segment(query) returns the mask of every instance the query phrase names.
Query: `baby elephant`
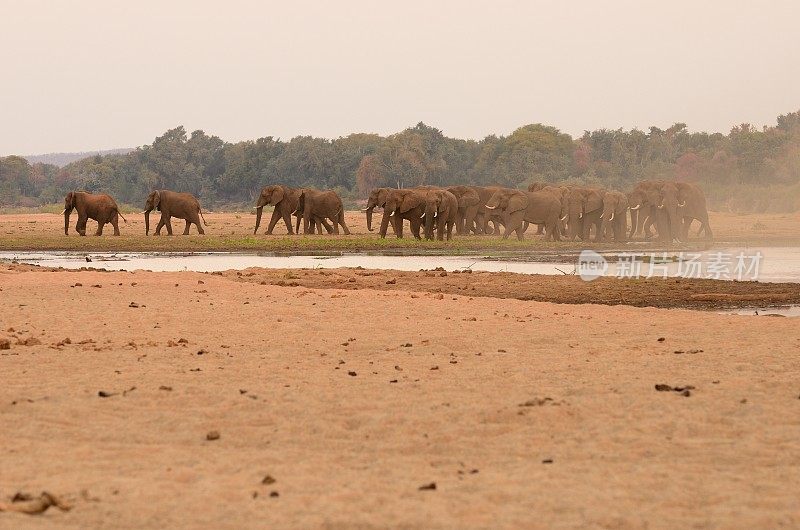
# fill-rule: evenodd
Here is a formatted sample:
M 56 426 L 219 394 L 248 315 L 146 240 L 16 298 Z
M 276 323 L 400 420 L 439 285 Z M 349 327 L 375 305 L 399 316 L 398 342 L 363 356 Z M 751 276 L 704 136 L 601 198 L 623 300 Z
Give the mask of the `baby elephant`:
M 168 190 L 155 190 L 149 194 L 146 203 L 146 209 L 142 212 L 145 216 L 146 235 L 149 235 L 150 224 L 149 219 L 150 212 L 155 209 L 161 212 L 161 218 L 155 229 L 155 235 L 160 235 L 161 227 L 166 226 L 168 235 L 173 235 L 171 221 L 172 217 L 184 219 L 186 223 L 183 235 L 189 235 L 190 224 L 195 224 L 200 235 L 205 234 L 200 222 L 202 216 L 203 224 L 207 225 L 203 216 L 199 202 L 194 196 L 188 193 L 179 193 Z

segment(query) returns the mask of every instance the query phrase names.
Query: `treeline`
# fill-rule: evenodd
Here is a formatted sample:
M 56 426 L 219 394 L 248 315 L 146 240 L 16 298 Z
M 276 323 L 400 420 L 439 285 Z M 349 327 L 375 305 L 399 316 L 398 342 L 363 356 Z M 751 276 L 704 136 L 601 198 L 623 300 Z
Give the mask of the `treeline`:
M 207 208 L 217 209 L 252 203 L 262 185 L 273 183 L 336 189 L 344 198 L 363 198 L 376 186 L 450 185 L 458 183 L 526 188 L 533 181 L 580 183 L 625 190 L 642 179 L 675 179 L 699 183 L 707 192 L 713 209 L 740 211 L 783 212 L 800 210 L 800 111 L 778 117 L 776 125 L 759 129 L 745 123 L 732 128 L 729 134 L 690 132 L 682 122 L 665 129 L 588 131 L 576 139 L 550 126 L 535 124 L 523 126 L 507 136 L 489 136 L 479 141 L 448 138 L 438 130 L 422 123 L 391 136 L 355 134 L 332 140 L 301 135 L 288 141 L 267 137 L 232 144 L 198 130 L 188 134 L 182 126 L 169 130 L 152 143 L 125 154 L 89 157 L 61 167 L 39 163 L 32 165 L 19 156 L 0 158 L 0 205 L 32 206 L 61 201 L 67 191 L 75 189 L 109 193 L 122 203 L 140 204 L 151 189 L 166 188 L 197 194 Z

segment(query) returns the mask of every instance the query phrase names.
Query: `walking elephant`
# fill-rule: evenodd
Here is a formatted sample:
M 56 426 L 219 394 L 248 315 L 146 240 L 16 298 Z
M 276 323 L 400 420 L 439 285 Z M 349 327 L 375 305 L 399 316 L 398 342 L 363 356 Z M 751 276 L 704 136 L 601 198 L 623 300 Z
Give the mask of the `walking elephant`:
M 523 240 L 523 228 L 524 222 L 535 224 L 544 224 L 547 239 L 560 240 L 559 220 L 561 205 L 554 195 L 546 191 L 531 192 L 509 189 L 498 189 L 492 196 L 485 206 L 490 210 L 499 212 L 504 216 L 505 231 L 502 238 L 507 239 L 511 232 L 516 232 L 518 240 Z
M 651 238 L 650 227 L 658 223 L 659 217 L 655 208 L 660 204 L 660 189 L 664 182 L 663 180 L 646 180 L 637 183 L 633 189 L 628 195 L 628 203 L 630 207 L 631 219 L 631 227 L 629 238 L 633 239 L 636 234 L 643 233 L 646 239 Z M 663 215 L 660 222 L 663 231 Z
M 97 221 L 98 226 L 95 236 L 102 235 L 104 224 L 109 223 L 114 227 L 114 236 L 119 236 L 118 218 L 122 217 L 123 221 L 128 222 L 120 212 L 116 203 L 112 197 L 106 194 L 94 194 L 83 191 L 68 192 L 65 198 L 65 207 L 62 213 L 64 217 L 64 233 L 68 236 L 69 218 L 74 208 L 79 216 L 74 230 L 82 236 L 86 236 L 86 225 L 88 218 Z
M 709 225 L 705 197 L 701 189 L 694 184 L 677 182 L 665 182 L 660 189 L 660 203 L 656 208 L 665 215 L 668 226 L 669 240 L 687 241 L 690 225 L 694 219 L 700 220 L 701 225 L 698 235 L 704 231 L 707 239 L 714 238 Z
M 207 226 L 198 200 L 192 195 L 188 193 L 180 193 L 169 190 L 154 190 L 148 196 L 144 210 L 146 235 L 149 235 L 150 223 L 150 212 L 154 209 L 161 212 L 161 217 L 155 228 L 154 234 L 159 235 L 162 227 L 166 226 L 168 236 L 173 236 L 171 221 L 172 217 L 185 220 L 185 228 L 183 234 L 188 236 L 191 224 L 196 225 L 199 234 L 203 235 L 205 233 L 200 221 L 202 217 L 203 224 Z
M 286 225 L 288 234 L 292 235 L 295 231 L 293 230 L 291 216 L 297 211 L 298 207 L 301 190 L 283 185 L 272 185 L 262 188 L 255 207 L 256 213 L 256 222 L 254 234 L 256 234 L 260 225 L 264 206 L 273 205 L 274 207 L 272 214 L 266 233 L 267 235 L 271 235 L 278 220 L 283 219 Z M 324 219 L 315 219 L 315 224 L 319 223 L 324 226 L 328 233 L 332 233 L 334 228 Z M 320 231 L 318 224 L 317 226 L 318 231 Z
M 602 237 L 602 222 L 601 215 L 603 211 L 603 199 L 604 191 L 596 188 L 586 188 L 576 187 L 568 190 L 565 197 L 566 205 L 566 218 L 568 229 L 568 238 L 573 241 L 576 236 L 588 241 L 592 226 L 595 226 L 595 241 L 600 241 Z
M 397 238 L 403 238 L 403 220 L 409 220 L 412 233 L 415 239 L 421 239 L 420 232 L 425 206 L 426 191 L 419 189 L 408 189 L 376 188 L 371 191 L 365 210 L 368 230 L 373 232 L 372 223 L 373 208 L 378 207 L 384 208 L 379 231 L 380 237 L 385 239 L 390 221 L 394 229 Z
M 458 202 L 458 206 L 456 224 L 456 230 L 458 234 L 468 234 L 472 232 L 476 234 L 483 233 L 482 227 L 477 222 L 478 215 L 481 205 L 481 200 L 478 188 L 471 186 L 451 186 L 446 189 L 454 195 Z
M 350 231 L 345 222 L 343 204 L 341 199 L 335 191 L 331 190 L 323 191 L 305 188 L 300 191 L 297 210 L 298 214 L 302 215 L 304 228 L 304 233 L 314 233 L 315 219 L 330 219 L 332 224 L 334 234 L 339 234 L 339 224 L 342 227 L 345 235 L 350 235 Z M 299 217 L 298 219 L 298 233 L 299 231 Z
M 604 194 L 603 199 L 603 211 L 601 215 L 606 239 L 612 239 L 617 242 L 624 242 L 627 238 L 627 220 L 628 200 L 626 195 L 618 191 L 609 191 Z
M 713 233 L 710 226 L 706 200 L 704 193 L 700 187 L 692 183 L 680 182 L 676 182 L 680 212 L 683 218 L 682 237 L 684 241 L 688 240 L 689 229 L 694 219 L 699 221 L 701 226 L 697 234 L 705 233 L 705 238 L 709 240 L 713 240 Z
M 426 192 L 425 200 L 425 208 L 423 216 L 425 224 L 425 237 L 429 240 L 433 240 L 434 221 L 436 222 L 437 238 L 440 241 L 444 240 L 445 233 L 448 241 L 452 239 L 452 231 L 458 219 L 459 201 L 453 193 L 445 189 L 433 189 Z

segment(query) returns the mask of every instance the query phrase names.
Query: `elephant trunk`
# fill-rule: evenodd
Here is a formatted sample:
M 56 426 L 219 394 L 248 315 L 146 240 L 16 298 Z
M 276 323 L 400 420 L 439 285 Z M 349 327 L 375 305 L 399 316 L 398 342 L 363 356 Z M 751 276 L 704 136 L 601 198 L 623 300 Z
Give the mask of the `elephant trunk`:
M 261 207 L 256 207 L 256 223 L 255 225 L 254 234 L 257 234 L 258 229 L 260 225 L 261 220 L 263 211 L 263 206 Z
M 371 208 L 367 208 L 366 213 L 366 218 L 368 231 L 374 231 L 373 227 L 372 229 L 372 224 L 373 208 L 369 207 Z
M 70 215 L 72 210 L 73 209 L 69 208 L 64 210 L 64 229 L 65 235 L 68 235 L 68 231 Z
M 433 240 L 433 229 L 436 211 L 431 208 L 429 212 L 427 209 L 424 215 L 425 229 L 425 235 L 426 239 Z
M 149 235 L 150 221 L 150 214 L 151 210 L 144 210 L 146 235 Z

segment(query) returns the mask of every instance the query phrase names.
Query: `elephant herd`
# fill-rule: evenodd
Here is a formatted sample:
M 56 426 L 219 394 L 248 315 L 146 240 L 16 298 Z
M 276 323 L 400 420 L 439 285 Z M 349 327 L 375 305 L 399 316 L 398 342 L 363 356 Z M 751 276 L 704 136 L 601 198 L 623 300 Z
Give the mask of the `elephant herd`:
M 527 191 L 502 187 L 454 186 L 443 188 L 428 186 L 407 189 L 377 188 L 371 191 L 365 211 L 368 229 L 372 231 L 372 214 L 376 207 L 384 208 L 379 233 L 384 238 L 390 224 L 397 237 L 403 237 L 403 221 L 409 221 L 414 238 L 421 238 L 420 229 L 424 225 L 426 239 L 433 239 L 433 230 L 437 230 L 437 239 L 451 238 L 453 226 L 458 234 L 501 234 L 504 239 L 515 233 L 519 241 L 530 224 L 538 225 L 538 233 L 544 234 L 546 239 L 557 241 L 562 238 L 588 240 L 593 236 L 595 241 L 612 240 L 620 243 L 642 232 L 647 240 L 654 236 L 650 229 L 655 227 L 660 241 L 687 241 L 690 224 L 695 220 L 699 221 L 707 239 L 712 239 L 704 193 L 694 184 L 661 180 L 640 181 L 630 193 L 596 188 L 566 185 L 558 186 L 541 183 L 531 183 Z M 628 213 L 632 219 L 628 233 Z
M 404 189 L 376 188 L 371 191 L 365 210 L 368 231 L 373 231 L 373 210 L 382 208 L 379 236 L 385 239 L 390 225 L 397 238 L 402 238 L 404 221 L 408 221 L 414 238 L 451 239 L 454 231 L 458 234 L 501 234 L 504 239 L 515 233 L 520 241 L 529 225 L 534 224 L 547 240 L 574 239 L 622 242 L 641 233 L 647 240 L 655 236 L 650 229 L 655 228 L 659 241 L 687 241 L 690 226 L 695 219 L 701 224 L 698 234 L 704 233 L 707 240 L 713 237 L 708 218 L 705 195 L 699 187 L 690 183 L 662 180 L 648 180 L 637 183 L 629 193 L 590 187 L 533 183 L 525 190 L 507 188 L 459 185 L 447 187 L 423 186 Z M 342 200 L 335 191 L 270 185 L 261 190 L 256 203 L 256 220 L 254 233 L 258 233 L 264 206 L 274 206 L 266 232 L 271 235 L 275 226 L 282 218 L 289 234 L 299 233 L 302 220 L 304 233 L 338 233 L 351 234 L 345 220 Z M 148 195 L 144 211 L 146 236 L 150 231 L 150 212 L 155 209 L 162 214 L 155 228 L 156 236 L 164 226 L 172 236 L 171 218 L 185 219 L 185 236 L 193 223 L 202 235 L 205 222 L 199 202 L 192 194 L 156 189 Z M 119 235 L 118 218 L 122 217 L 115 201 L 108 195 L 76 191 L 65 196 L 64 229 L 67 234 L 71 210 L 77 210 L 78 218 L 75 230 L 85 236 L 87 218 L 98 221 L 97 236 L 102 234 L 104 223 L 112 224 L 115 235 Z M 293 229 L 292 215 L 296 218 Z

